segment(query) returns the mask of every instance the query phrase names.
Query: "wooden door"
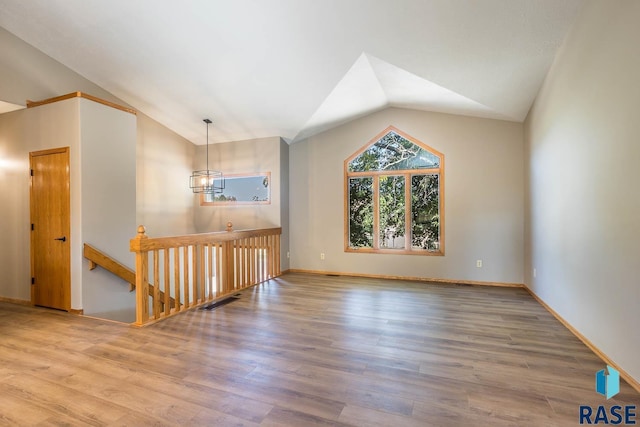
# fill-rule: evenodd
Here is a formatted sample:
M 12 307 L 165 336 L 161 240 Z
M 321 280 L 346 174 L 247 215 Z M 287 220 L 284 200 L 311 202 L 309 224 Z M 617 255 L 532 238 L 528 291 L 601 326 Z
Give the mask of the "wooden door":
M 69 147 L 30 153 L 31 179 L 31 236 L 32 304 L 69 311 L 71 307 L 70 300 L 70 193 L 69 170 Z

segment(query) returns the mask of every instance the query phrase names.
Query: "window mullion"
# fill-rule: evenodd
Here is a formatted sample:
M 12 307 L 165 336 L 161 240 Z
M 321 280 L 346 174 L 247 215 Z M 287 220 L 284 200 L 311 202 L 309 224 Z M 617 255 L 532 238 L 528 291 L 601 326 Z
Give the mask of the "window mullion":
M 379 176 L 373 176 L 373 208 L 374 212 L 373 221 L 373 248 L 377 250 L 380 248 L 379 243 L 379 220 L 380 222 L 379 213 L 380 204 L 379 199 Z
M 405 250 L 412 250 L 411 242 L 412 240 L 412 231 L 411 222 L 412 214 L 411 210 L 412 206 L 411 199 L 411 173 L 408 172 L 404 174 L 405 180 Z

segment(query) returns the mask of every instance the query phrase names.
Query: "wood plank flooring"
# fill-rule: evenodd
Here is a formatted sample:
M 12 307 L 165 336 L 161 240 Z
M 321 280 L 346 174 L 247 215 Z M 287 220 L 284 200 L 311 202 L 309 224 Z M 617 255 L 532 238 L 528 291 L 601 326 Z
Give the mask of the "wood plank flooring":
M 347 425 L 376 426 L 554 426 L 577 425 L 579 405 L 640 404 L 640 395 L 622 381 L 620 394 L 607 401 L 594 391 L 594 374 L 606 365 L 522 289 L 445 285 L 358 278 L 289 274 L 243 292 L 239 300 L 211 311 L 195 310 L 142 329 L 117 323 L 75 316 L 57 311 L 0 303 L 0 425 L 65 425 L 324 426 Z

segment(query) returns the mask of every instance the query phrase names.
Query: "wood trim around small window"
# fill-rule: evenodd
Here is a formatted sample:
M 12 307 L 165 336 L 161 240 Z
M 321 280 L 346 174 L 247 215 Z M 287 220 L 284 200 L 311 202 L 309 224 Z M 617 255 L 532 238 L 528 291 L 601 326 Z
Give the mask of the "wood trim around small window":
M 445 155 L 393 126 L 389 126 L 379 133 L 344 161 L 343 166 L 344 183 L 343 188 L 344 218 L 344 251 L 354 253 L 375 253 L 403 255 L 439 256 L 445 256 L 445 211 L 444 207 L 445 201 L 445 181 L 444 177 L 445 165 Z M 379 209 L 375 201 L 379 199 L 375 195 L 378 188 L 378 182 L 377 177 L 382 175 L 410 176 L 415 172 L 420 172 L 414 174 L 439 174 L 439 208 L 440 238 L 438 251 L 416 250 L 411 249 L 411 234 L 406 232 L 405 249 L 379 249 L 379 230 L 375 229 L 379 226 Z M 348 172 L 349 163 L 390 132 L 393 132 L 439 157 L 440 163 L 439 168 L 391 171 Z M 353 248 L 349 246 L 349 180 L 353 177 L 373 177 L 374 209 L 374 221 L 373 248 Z M 406 196 L 411 190 L 411 182 L 405 178 L 405 227 L 410 230 L 411 216 L 408 207 L 411 203 L 411 198 Z
M 228 178 L 232 178 L 267 177 L 269 185 L 268 188 L 268 200 L 264 201 L 205 201 L 205 194 L 200 194 L 199 201 L 201 206 L 239 206 L 262 205 L 267 205 L 271 204 L 272 190 L 272 185 L 271 172 L 257 172 L 253 173 L 246 173 L 224 174 L 225 181 Z

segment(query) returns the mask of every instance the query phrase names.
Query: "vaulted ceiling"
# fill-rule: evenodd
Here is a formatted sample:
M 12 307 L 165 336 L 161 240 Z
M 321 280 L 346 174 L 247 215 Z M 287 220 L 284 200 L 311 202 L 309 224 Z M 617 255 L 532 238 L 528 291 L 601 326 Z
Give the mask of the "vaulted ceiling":
M 279 135 L 291 143 L 377 110 L 394 106 L 515 121 L 523 121 L 559 48 L 582 4 L 579 0 L 144 0 L 0 0 L 0 26 L 196 144 L 204 144 L 202 118 L 213 118 L 210 142 L 221 142 Z

